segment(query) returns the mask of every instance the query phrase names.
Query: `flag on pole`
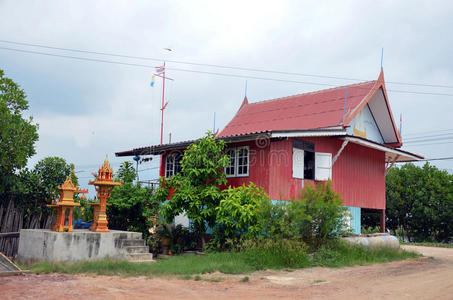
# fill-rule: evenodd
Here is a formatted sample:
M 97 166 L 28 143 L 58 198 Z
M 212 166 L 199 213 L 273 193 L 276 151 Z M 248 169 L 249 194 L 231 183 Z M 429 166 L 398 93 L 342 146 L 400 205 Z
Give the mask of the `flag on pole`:
M 161 73 L 165 72 L 165 67 L 163 64 L 162 66 L 156 67 L 155 66 L 156 72 L 157 74 L 161 74 Z
M 152 78 L 152 80 L 150 84 L 151 87 L 154 87 L 155 81 L 155 75 L 153 75 Z

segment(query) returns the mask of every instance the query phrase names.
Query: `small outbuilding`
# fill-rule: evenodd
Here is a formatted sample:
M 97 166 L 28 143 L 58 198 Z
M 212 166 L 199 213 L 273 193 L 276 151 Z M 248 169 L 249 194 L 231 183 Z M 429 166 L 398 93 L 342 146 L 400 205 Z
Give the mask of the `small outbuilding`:
M 402 139 L 393 117 L 386 90 L 382 70 L 377 80 L 364 82 L 281 98 L 251 103 L 245 98 L 234 117 L 216 137 L 227 142 L 226 152 L 230 158 L 230 165 L 225 168 L 229 186 L 237 186 L 251 182 L 264 188 L 272 200 L 289 201 L 296 198 L 307 184 L 315 184 L 331 179 L 333 190 L 342 195 L 343 203 L 350 210 L 352 217 L 349 224 L 355 233 L 360 233 L 362 211 L 380 213 L 381 232 L 385 232 L 385 214 L 386 202 L 385 175 L 394 163 L 421 160 L 422 156 L 398 149 L 402 146 Z M 168 177 L 179 172 L 183 150 L 195 140 L 176 143 L 145 147 L 116 153 L 116 156 L 161 155 L 160 176 Z

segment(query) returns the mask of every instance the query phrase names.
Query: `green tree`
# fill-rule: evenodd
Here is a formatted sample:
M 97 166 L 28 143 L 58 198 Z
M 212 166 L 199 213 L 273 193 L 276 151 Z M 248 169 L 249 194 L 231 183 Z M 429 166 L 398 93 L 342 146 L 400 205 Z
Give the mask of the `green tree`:
M 43 223 L 47 217 L 51 214 L 53 210 L 45 206 L 51 203 L 52 200 L 58 197 L 58 188 L 65 180 L 67 176 L 71 176 L 73 183 L 78 184 L 77 177 L 71 171 L 74 165 L 66 163 L 63 158 L 57 157 L 48 157 L 39 161 L 32 170 L 25 168 L 21 170 L 18 174 L 13 174 L 14 184 L 10 185 L 8 193 L 8 198 L 14 202 L 14 206 L 20 208 L 24 213 L 23 218 L 24 224 L 24 228 L 27 228 L 28 224 L 27 220 L 33 216 L 40 216 L 39 222 Z
M 423 167 L 418 167 L 412 164 L 406 164 L 401 167 L 391 169 L 387 175 L 386 180 L 386 193 L 387 197 L 386 206 L 387 224 L 389 229 L 395 231 L 409 241 L 432 241 L 445 242 L 452 239 L 453 225 L 453 176 L 426 163 Z
M 128 161 L 126 161 L 121 164 L 116 177 L 124 183 L 132 183 L 136 178 L 136 171 L 135 171 L 132 163 Z
M 62 185 L 68 176 L 71 176 L 71 179 L 74 185 L 78 186 L 78 179 L 76 175 L 72 172 L 74 169 L 74 165 L 66 162 L 63 158 L 59 157 L 46 157 L 38 162 L 32 171 L 40 177 L 41 187 L 40 186 L 44 200 L 52 200 L 58 197 L 58 187 Z
M 157 212 L 158 204 L 152 197 L 153 191 L 151 188 L 143 187 L 139 184 L 135 184 L 132 182 L 136 179 L 136 174 L 132 163 L 128 162 L 125 162 L 121 164 L 116 178 L 121 180 L 123 184 L 114 188 L 108 201 L 112 205 L 107 207 L 107 213 L 109 220 L 109 228 L 114 229 L 141 232 L 146 236 L 148 235 L 148 230 L 150 226 L 150 222 L 149 217 L 155 215 Z
M 23 113 L 29 108 L 25 93 L 13 80 L 4 76 L 4 72 L 0 69 L 0 180 L 4 180 L 9 176 L 17 169 L 25 167 L 28 158 L 35 154 L 35 142 L 38 140 L 37 125 L 33 123 L 32 117 L 24 118 Z M 5 185 L 0 184 L 0 189 Z
M 162 203 L 162 214 L 170 223 L 177 214 L 185 212 L 188 218 L 190 218 L 195 230 L 202 235 L 206 232 L 207 226 L 214 227 L 216 220 L 216 208 L 220 203 L 222 196 L 220 186 L 226 184 L 226 176 L 223 169 L 229 164 L 229 158 L 223 151 L 225 146 L 225 142 L 221 140 L 216 140 L 215 136 L 209 132 L 197 142 L 190 145 L 184 153 L 181 163 L 181 172 L 166 180 L 161 179 L 161 184 L 155 195 L 156 199 Z M 174 191 L 170 198 L 169 191 Z

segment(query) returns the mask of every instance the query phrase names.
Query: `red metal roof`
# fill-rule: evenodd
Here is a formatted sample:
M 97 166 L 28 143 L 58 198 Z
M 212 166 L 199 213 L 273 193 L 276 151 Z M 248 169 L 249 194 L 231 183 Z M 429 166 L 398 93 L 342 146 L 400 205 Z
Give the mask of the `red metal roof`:
M 356 106 L 373 91 L 378 81 L 370 81 L 318 91 L 258 102 L 252 103 L 243 103 L 235 116 L 220 133 L 218 137 L 222 137 L 255 132 L 287 130 L 305 130 L 316 129 L 339 126 L 343 126 L 343 115 L 346 92 L 347 88 L 347 106 L 346 111 L 352 112 Z

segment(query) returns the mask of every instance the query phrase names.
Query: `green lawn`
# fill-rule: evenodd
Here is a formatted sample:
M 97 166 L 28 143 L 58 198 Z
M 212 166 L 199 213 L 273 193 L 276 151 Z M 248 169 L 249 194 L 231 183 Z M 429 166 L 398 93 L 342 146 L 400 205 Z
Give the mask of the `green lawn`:
M 182 278 L 191 279 L 190 275 L 210 273 L 217 271 L 228 274 L 245 274 L 255 271 L 267 269 L 292 269 L 317 266 L 330 267 L 339 267 L 379 263 L 420 257 L 421 255 L 399 249 L 386 249 L 370 250 L 342 243 L 337 243 L 328 247 L 322 247 L 312 254 L 302 253 L 294 254 L 281 249 L 269 251 L 260 249 L 241 252 L 225 252 L 209 253 L 198 256 L 177 256 L 152 263 L 132 263 L 124 261 L 118 261 L 107 259 L 100 261 L 86 261 L 74 263 L 55 263 L 41 262 L 32 264 L 25 267 L 35 273 L 67 273 L 71 274 L 84 273 L 104 275 L 137 276 L 149 276 L 178 275 Z

